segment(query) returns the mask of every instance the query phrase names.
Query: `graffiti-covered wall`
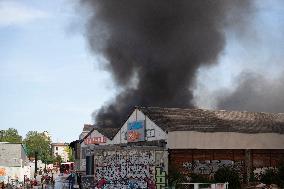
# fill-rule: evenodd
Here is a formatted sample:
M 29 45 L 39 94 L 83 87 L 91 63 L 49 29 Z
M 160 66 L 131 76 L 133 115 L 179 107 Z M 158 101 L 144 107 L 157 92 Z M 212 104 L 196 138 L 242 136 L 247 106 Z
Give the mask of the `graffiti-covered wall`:
M 136 109 L 135 109 L 128 119 L 123 125 L 119 131 L 114 137 L 110 143 L 113 144 L 121 144 L 130 142 L 145 141 L 152 141 L 167 140 L 167 133 L 164 131 L 158 126 L 148 117 L 140 111 Z M 139 123 L 139 126 L 136 124 Z
M 151 189 L 158 188 L 164 188 L 166 185 L 166 173 L 165 173 L 167 161 L 167 151 L 155 149 L 137 149 L 133 148 L 129 149 L 125 148 L 124 149 L 108 150 L 97 150 L 94 157 L 95 165 L 95 178 L 98 182 L 98 187 L 111 188 L 142 188 L 147 188 Z
M 272 150 L 268 150 L 260 149 L 256 150 L 228 149 L 225 150 L 221 149 L 214 149 L 209 150 L 201 149 L 181 149 L 177 150 L 169 150 L 169 162 L 181 171 L 185 175 L 190 175 L 191 173 L 198 174 L 202 174 L 210 176 L 213 176 L 218 169 L 222 167 L 229 167 L 233 169 L 238 173 L 242 181 L 246 181 L 247 177 L 249 176 L 248 173 L 263 168 L 272 167 L 276 167 L 284 158 L 284 150 L 278 150 L 280 149 Z M 247 154 L 249 151 L 249 155 Z
M 28 176 L 29 179 L 30 169 L 30 167 L 29 166 L 21 167 L 10 167 L 0 166 L 0 182 L 2 182 L 7 183 L 12 181 L 10 180 L 18 180 L 19 182 L 23 182 L 24 178 L 24 175 Z

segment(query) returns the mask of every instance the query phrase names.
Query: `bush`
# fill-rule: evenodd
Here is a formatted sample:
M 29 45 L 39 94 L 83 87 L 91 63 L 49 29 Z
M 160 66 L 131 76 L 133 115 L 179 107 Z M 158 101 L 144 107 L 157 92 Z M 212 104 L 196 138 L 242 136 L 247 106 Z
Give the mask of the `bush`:
M 214 179 L 216 183 L 217 182 L 223 183 L 228 182 L 229 184 L 229 188 L 232 189 L 240 189 L 241 187 L 240 179 L 238 174 L 237 172 L 233 170 L 228 167 L 225 167 L 218 169 L 214 175 Z
M 206 176 L 197 174 L 195 174 L 194 173 L 190 175 L 191 180 L 190 181 L 190 182 L 195 183 L 211 183 L 210 179 Z
M 272 184 L 276 184 L 280 183 L 280 180 L 277 170 L 271 169 L 267 169 L 264 174 L 261 175 L 260 181 L 263 183 L 264 183 L 268 185 Z
M 278 169 L 278 173 L 279 177 L 283 184 L 284 180 L 284 161 L 283 161 L 281 162 L 280 163 Z
M 169 186 L 174 186 L 178 183 L 181 183 L 186 181 L 186 179 L 184 175 L 177 169 L 175 165 L 171 164 L 169 165 L 169 169 L 168 180 Z
M 261 175 L 261 177 L 260 181 L 268 185 L 275 184 L 281 187 L 282 189 L 284 186 L 284 168 L 283 164 L 279 166 L 278 169 L 270 169 L 266 170 L 264 174 Z

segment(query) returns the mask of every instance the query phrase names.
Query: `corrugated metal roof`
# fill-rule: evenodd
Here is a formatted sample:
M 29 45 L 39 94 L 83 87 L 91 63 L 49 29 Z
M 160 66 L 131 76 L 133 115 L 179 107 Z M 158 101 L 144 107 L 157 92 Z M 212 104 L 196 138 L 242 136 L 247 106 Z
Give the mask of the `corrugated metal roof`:
M 141 111 L 160 127 L 165 131 L 190 131 L 213 132 L 230 132 L 253 133 L 284 133 L 284 113 L 271 113 L 257 112 L 235 111 L 216 110 L 194 109 L 170 108 L 148 107 L 136 107 Z

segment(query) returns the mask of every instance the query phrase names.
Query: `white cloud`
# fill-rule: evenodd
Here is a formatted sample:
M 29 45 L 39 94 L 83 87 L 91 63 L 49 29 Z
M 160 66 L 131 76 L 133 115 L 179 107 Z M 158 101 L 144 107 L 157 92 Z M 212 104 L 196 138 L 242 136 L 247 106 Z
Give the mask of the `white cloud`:
M 36 20 L 49 17 L 49 15 L 45 12 L 41 10 L 36 9 L 32 7 L 29 7 L 20 3 L 13 1 L 0 1 L 0 27 L 7 26 L 16 26 L 25 24 L 30 23 Z

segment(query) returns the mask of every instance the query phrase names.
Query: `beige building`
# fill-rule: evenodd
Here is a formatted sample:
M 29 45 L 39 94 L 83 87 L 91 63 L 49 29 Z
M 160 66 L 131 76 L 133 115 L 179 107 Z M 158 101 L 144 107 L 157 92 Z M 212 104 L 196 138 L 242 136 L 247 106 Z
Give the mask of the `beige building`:
M 67 149 L 69 144 L 67 143 L 52 143 L 52 155 L 55 156 L 61 156 L 61 157 L 63 161 L 63 162 L 67 162 L 69 160 L 68 158 L 68 154 L 66 150 L 66 147 Z

